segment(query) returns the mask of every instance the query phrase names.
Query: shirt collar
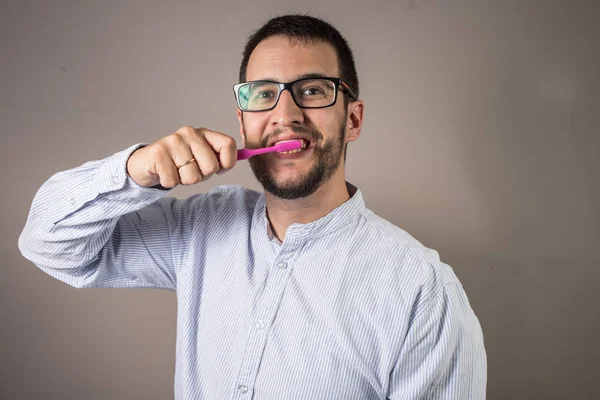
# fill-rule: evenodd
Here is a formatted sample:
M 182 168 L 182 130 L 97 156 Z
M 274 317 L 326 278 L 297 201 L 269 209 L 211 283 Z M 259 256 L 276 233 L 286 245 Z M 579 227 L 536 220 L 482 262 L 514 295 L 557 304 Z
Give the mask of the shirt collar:
M 350 197 L 347 201 L 337 207 L 326 215 L 314 221 L 305 224 L 295 223 L 290 225 L 286 233 L 286 237 L 305 238 L 319 236 L 335 231 L 355 219 L 365 208 L 364 201 L 360 189 L 348 182 L 346 184 Z M 266 214 L 266 203 L 265 194 L 262 192 L 255 206 L 255 215 L 257 224 L 261 231 L 266 233 L 269 240 L 279 241 L 274 235 L 269 221 Z

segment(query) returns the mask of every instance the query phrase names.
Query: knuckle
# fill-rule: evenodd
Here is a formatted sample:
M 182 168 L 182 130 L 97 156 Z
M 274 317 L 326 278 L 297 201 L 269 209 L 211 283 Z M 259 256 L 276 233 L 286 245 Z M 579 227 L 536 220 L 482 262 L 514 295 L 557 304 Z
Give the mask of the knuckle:
M 237 144 L 234 138 L 230 136 L 226 136 L 225 143 L 226 147 L 233 148 L 235 148 Z
M 168 188 L 172 188 L 178 185 L 178 181 L 175 179 L 171 177 L 165 177 L 160 179 L 161 185 L 162 186 Z
M 185 142 L 186 133 L 177 133 L 178 132 L 168 136 L 166 139 L 167 143 L 172 146 L 174 145 L 178 145 Z
M 207 164 L 205 168 L 203 168 L 203 173 L 206 175 L 211 175 L 218 171 L 220 167 L 218 163 L 216 162 L 212 162 L 208 164 Z
M 186 135 L 188 135 L 194 133 L 195 133 L 195 129 L 191 126 L 190 125 L 186 125 L 182 127 L 176 132 Z
M 194 174 L 186 178 L 185 184 L 190 185 L 196 184 L 201 182 L 202 181 L 202 177 L 198 174 Z
M 167 137 L 169 139 L 170 143 L 176 143 L 175 140 L 179 142 L 183 142 L 187 139 L 184 138 L 188 138 L 192 135 L 191 134 L 188 127 L 183 127 L 185 128 L 181 128 L 172 134 Z
M 203 136 L 204 128 L 195 128 L 189 125 L 184 127 L 181 130 L 181 136 L 185 137 L 189 139 L 194 139 L 198 137 L 199 136 Z
M 222 171 L 227 171 L 231 170 L 234 166 L 234 163 L 230 162 L 223 162 L 222 165 L 223 166 L 219 169 Z
M 231 169 L 236 165 L 237 161 L 235 157 L 232 157 L 232 158 L 228 160 L 223 162 L 223 168 L 227 169 Z
M 147 147 L 148 151 L 148 153 L 151 157 L 152 159 L 156 160 L 160 160 L 164 158 L 168 153 L 168 151 L 165 145 L 165 142 L 161 141 L 159 141 L 152 145 Z

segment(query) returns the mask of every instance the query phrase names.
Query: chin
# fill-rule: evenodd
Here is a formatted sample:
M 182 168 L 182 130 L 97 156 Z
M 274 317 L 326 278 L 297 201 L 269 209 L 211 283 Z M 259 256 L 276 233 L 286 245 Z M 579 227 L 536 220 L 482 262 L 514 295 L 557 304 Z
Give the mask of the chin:
M 284 188 L 290 188 L 295 187 L 302 184 L 306 181 L 307 173 L 301 173 L 295 170 L 288 170 L 286 171 L 281 171 L 277 173 L 272 173 L 271 176 L 272 181 L 278 186 Z
M 281 179 L 291 179 L 300 175 L 307 175 L 315 166 L 315 160 L 311 158 L 311 159 L 283 160 L 277 160 L 273 163 L 269 165 L 269 171 L 274 178 Z

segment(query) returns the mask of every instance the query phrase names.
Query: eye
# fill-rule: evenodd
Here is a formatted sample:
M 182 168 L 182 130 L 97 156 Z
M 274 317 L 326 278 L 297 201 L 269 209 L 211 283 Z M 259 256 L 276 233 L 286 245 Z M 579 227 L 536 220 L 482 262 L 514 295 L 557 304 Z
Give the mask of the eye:
M 254 98 L 259 99 L 269 99 L 275 96 L 275 95 L 272 91 L 264 90 L 263 91 L 259 91 L 259 92 L 255 94 Z
M 304 88 L 301 95 L 306 96 L 323 95 L 324 93 L 325 92 L 321 89 L 316 87 L 311 87 L 313 88 Z

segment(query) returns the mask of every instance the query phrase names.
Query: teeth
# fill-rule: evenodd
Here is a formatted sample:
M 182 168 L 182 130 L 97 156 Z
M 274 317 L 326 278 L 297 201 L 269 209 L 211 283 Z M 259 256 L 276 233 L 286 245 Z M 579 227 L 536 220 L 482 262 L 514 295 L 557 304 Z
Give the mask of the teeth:
M 292 154 L 301 152 L 303 149 L 302 147 L 301 149 L 297 149 L 289 151 L 281 152 L 279 153 L 284 154 Z

